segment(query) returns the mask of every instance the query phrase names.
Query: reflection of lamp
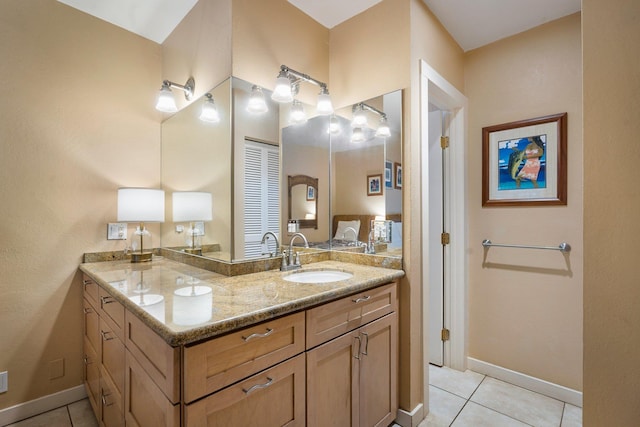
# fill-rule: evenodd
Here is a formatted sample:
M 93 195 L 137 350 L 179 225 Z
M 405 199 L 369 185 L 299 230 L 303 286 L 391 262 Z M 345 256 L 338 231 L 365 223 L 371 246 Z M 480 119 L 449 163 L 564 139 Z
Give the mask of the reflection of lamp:
M 220 117 L 212 95 L 206 92 L 204 101 L 202 107 L 201 113 L 199 117 L 200 120 L 211 123 L 217 123 L 220 121 Z
M 175 98 L 170 88 L 176 88 L 184 91 L 186 100 L 191 100 L 194 93 L 195 85 L 194 79 L 191 76 L 184 85 L 182 85 L 166 80 L 163 81 L 162 86 L 157 97 L 156 109 L 163 112 L 171 113 L 175 113 L 177 109 Z
M 363 129 L 359 127 L 357 127 L 353 129 L 351 138 L 351 142 L 357 143 L 364 142 L 366 138 Z
M 247 107 L 247 111 L 251 113 L 264 113 L 268 111 L 268 106 L 267 106 L 264 94 L 259 86 L 253 84 Z
M 367 126 L 367 122 L 366 111 L 376 114 L 380 117 L 379 124 L 374 136 L 385 138 L 390 136 L 391 134 L 386 114 L 382 111 L 367 104 L 361 102 L 352 106 L 352 112 L 353 116 L 351 125 L 354 129 L 359 128 L 361 129 Z M 352 138 L 352 142 L 356 142 L 353 137 Z M 364 141 L 363 137 L 362 141 Z
M 276 80 L 276 84 L 272 95 L 272 99 L 277 102 L 292 102 L 294 94 L 298 91 L 300 81 L 303 81 L 311 83 L 320 87 L 320 91 L 317 100 L 316 110 L 318 114 L 323 115 L 332 114 L 334 111 L 328 89 L 326 84 L 313 78 L 308 75 L 292 69 L 282 64 L 280 71 Z
M 181 288 L 174 291 L 173 302 L 173 321 L 176 325 L 187 326 L 203 323 L 209 321 L 212 316 L 212 303 L 213 301 L 212 288 L 207 286 L 191 286 Z
M 305 113 L 303 105 L 298 100 L 294 99 L 290 110 L 290 114 L 289 123 L 292 124 L 301 124 L 307 121 L 306 113 Z
M 327 132 L 332 135 L 336 135 L 340 133 L 341 129 L 339 120 L 338 119 L 335 115 L 332 115 L 329 122 L 329 126 Z
M 184 251 L 200 255 L 202 252 L 200 241 L 200 237 L 204 234 L 199 229 L 195 227 L 194 221 L 212 221 L 212 198 L 211 193 L 205 192 L 175 192 L 172 194 L 173 208 L 173 222 L 190 222 L 190 227 L 188 232 L 191 238 L 189 243 L 190 247 Z
M 131 262 L 139 262 L 150 261 L 153 253 L 144 251 L 144 237 L 150 237 L 150 233 L 146 230 L 144 222 L 164 222 L 164 191 L 159 189 L 137 188 L 118 188 L 117 217 L 118 222 L 138 222 L 140 223 L 133 235 L 140 236 L 140 251 L 132 251 Z

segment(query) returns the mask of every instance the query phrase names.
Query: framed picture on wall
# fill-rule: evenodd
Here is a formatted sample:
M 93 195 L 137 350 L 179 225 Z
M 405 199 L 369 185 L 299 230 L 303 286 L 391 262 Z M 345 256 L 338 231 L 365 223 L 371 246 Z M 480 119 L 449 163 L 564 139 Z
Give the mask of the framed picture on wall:
M 401 189 L 402 187 L 402 167 L 400 163 L 395 162 L 394 165 L 394 174 L 395 188 L 397 189 Z
M 389 161 L 385 161 L 385 187 L 388 188 L 393 188 L 393 180 L 392 173 L 393 175 L 392 167 L 393 163 Z
M 316 198 L 315 187 L 311 186 L 307 186 L 306 199 L 308 201 L 315 201 Z
M 483 197 L 482 206 L 489 206 L 567 205 L 567 112 L 482 128 L 483 153 L 482 162 Z
M 383 191 L 382 174 L 378 174 L 374 175 L 367 175 L 367 196 L 383 195 Z

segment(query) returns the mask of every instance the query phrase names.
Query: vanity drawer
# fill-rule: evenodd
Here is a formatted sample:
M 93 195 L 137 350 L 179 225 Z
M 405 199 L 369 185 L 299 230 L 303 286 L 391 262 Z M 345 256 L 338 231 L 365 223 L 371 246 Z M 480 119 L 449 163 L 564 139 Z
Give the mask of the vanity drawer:
M 123 397 L 114 385 L 109 376 L 107 375 L 103 366 L 99 367 L 101 372 L 100 379 L 100 400 L 99 405 L 101 405 L 100 418 L 101 426 L 110 427 L 120 427 L 125 425 L 124 419 L 123 402 Z
M 101 341 L 99 319 L 100 321 L 99 315 L 97 311 L 86 297 L 83 301 L 83 314 L 84 332 L 85 338 L 90 344 L 92 346 L 95 353 L 101 348 Z
M 184 401 L 188 403 L 238 381 L 304 351 L 305 327 L 305 314 L 301 312 L 261 324 L 190 347 L 184 348 L 184 394 Z
M 153 381 L 173 404 L 180 402 L 180 348 L 170 346 L 155 332 L 127 310 L 126 314 L 125 343 L 127 349 L 136 359 L 140 365 Z
M 237 384 L 233 385 L 194 403 L 185 406 L 185 426 L 254 426 L 275 427 L 284 426 L 293 427 L 305 425 L 306 404 L 305 399 L 305 355 L 301 354 L 255 375 Z
M 100 358 L 103 376 L 108 375 L 115 390 L 120 398 L 123 396 L 124 386 L 125 366 L 124 368 L 125 348 L 121 340 L 115 335 L 106 322 L 101 317 L 100 322 L 100 329 L 102 344 L 100 354 Z M 122 400 L 118 403 L 122 406 Z
M 306 335 L 306 348 L 309 349 L 332 339 L 392 312 L 397 310 L 397 287 L 395 282 L 390 284 L 365 291 L 312 309 L 306 311 L 306 320 L 307 324 Z
M 123 305 L 116 300 L 107 292 L 104 289 L 100 288 L 99 293 L 100 317 L 106 321 L 118 338 L 124 342 L 124 337 L 123 333 L 125 317 L 125 310 Z
M 87 275 L 83 273 L 83 280 L 84 294 L 85 298 L 89 299 L 95 307 L 99 306 L 99 287 L 96 282 Z

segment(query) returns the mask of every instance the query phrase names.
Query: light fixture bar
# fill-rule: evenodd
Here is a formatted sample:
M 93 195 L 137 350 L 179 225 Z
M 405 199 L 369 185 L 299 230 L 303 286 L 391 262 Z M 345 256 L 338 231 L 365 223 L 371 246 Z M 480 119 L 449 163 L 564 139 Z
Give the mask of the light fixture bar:
M 172 88 L 176 88 L 184 91 L 186 101 L 187 100 L 191 100 L 194 94 L 195 86 L 195 82 L 193 77 L 189 77 L 186 83 L 183 85 L 166 80 L 163 81 L 163 85 Z
M 385 119 L 387 118 L 386 114 L 382 111 L 375 108 L 365 103 L 361 102 L 362 103 L 354 104 L 352 108 L 352 112 L 354 112 L 359 108 L 363 110 L 366 110 L 374 113 Z
M 316 79 L 315 79 L 308 75 L 292 69 L 285 65 L 281 65 L 281 72 L 284 72 L 285 74 L 289 74 L 299 79 L 316 85 L 322 88 L 322 91 L 328 93 L 327 84 Z

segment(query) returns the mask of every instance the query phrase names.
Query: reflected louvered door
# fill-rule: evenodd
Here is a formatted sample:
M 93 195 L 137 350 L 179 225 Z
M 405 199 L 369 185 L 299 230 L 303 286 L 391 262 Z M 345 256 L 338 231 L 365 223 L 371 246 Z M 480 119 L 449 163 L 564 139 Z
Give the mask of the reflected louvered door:
M 268 250 L 273 252 L 275 243 L 271 241 L 268 248 L 261 246 L 261 238 L 265 232 L 270 231 L 279 236 L 280 197 L 279 192 L 279 147 L 271 145 L 247 140 L 245 144 L 244 210 L 244 258 L 251 258 L 260 256 Z

